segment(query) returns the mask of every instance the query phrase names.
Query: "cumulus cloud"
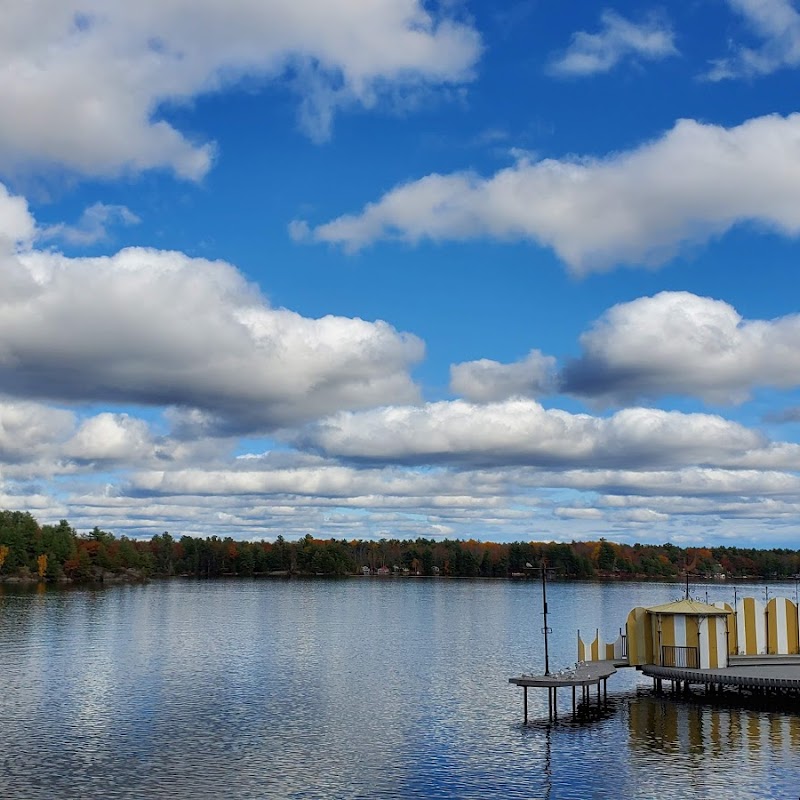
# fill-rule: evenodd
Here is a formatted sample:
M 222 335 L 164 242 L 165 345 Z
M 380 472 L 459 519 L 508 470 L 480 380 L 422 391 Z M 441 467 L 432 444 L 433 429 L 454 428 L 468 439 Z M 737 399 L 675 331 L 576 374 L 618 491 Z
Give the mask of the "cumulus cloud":
M 195 429 L 193 435 L 272 428 L 294 424 L 342 409 L 419 400 L 408 369 L 423 356 L 423 343 L 414 336 L 400 333 L 386 323 L 330 316 L 312 320 L 288 310 L 272 308 L 233 266 L 168 252 L 130 247 L 110 257 L 76 258 L 7 245 L 7 269 L 0 271 L 0 385 L 11 395 L 68 402 L 117 402 L 184 408 L 181 427 Z M 30 230 L 23 213 L 11 232 L 17 238 Z
M 168 464 L 177 470 L 189 464 L 202 463 L 209 466 L 229 456 L 233 446 L 226 440 L 201 440 L 187 443 L 170 437 L 155 434 L 147 421 L 125 413 L 104 412 L 84 417 L 72 410 L 0 396 L 0 478 L 19 480 L 34 480 L 69 475 L 89 475 L 96 469 L 156 468 Z
M 715 415 L 672 412 L 642 408 L 625 409 L 608 418 L 544 408 L 534 401 L 519 399 L 479 406 L 461 401 L 432 403 L 422 407 L 396 407 L 341 413 L 311 426 L 296 441 L 299 447 L 314 448 L 326 456 L 374 462 L 505 466 L 513 464 L 566 468 L 572 465 L 595 468 L 624 465 L 639 468 L 666 465 L 743 463 L 749 455 L 769 448 L 769 443 L 756 432 Z M 795 464 L 800 467 L 800 447 L 794 453 Z
M 492 402 L 516 396 L 525 397 L 535 397 L 553 391 L 554 384 L 555 359 L 533 349 L 523 360 L 506 364 L 487 359 L 483 359 L 452 365 L 450 369 L 450 390 L 472 402 Z
M 176 129 L 160 112 L 167 105 L 185 103 L 248 77 L 263 80 L 282 78 L 302 94 L 301 122 L 312 137 L 326 137 L 336 108 L 354 104 L 372 108 L 385 94 L 468 80 L 480 52 L 480 38 L 473 28 L 444 11 L 437 13 L 419 0 L 373 0 L 370 4 L 348 0 L 297 0 L 291 3 L 267 3 L 251 0 L 174 2 L 110 0 L 16 0 L 4 7 L 0 47 L 0 105 L 15 111 L 0 118 L 0 170 L 8 171 L 52 165 L 89 176 L 105 176 L 163 167 L 188 180 L 203 177 L 212 162 L 214 147 Z
M 50 456 L 53 452 L 53 443 L 63 441 L 73 432 L 74 416 L 70 411 L 52 408 L 32 402 L 0 399 L 0 464 L 9 464 L 35 461 L 45 455 Z
M 6 186 L 0 183 L 0 255 L 7 254 L 14 251 L 17 247 L 24 244 L 32 239 L 35 231 L 35 220 L 29 211 L 26 198 L 10 194 Z
M 415 243 L 423 239 L 464 241 L 485 236 L 502 240 L 529 240 L 553 249 L 575 274 L 606 270 L 618 264 L 654 266 L 663 263 L 689 244 L 704 242 L 744 222 L 754 222 L 790 237 L 800 233 L 800 113 L 784 117 L 776 115 L 754 118 L 732 129 L 683 119 L 660 138 L 627 152 L 612 154 L 603 159 L 587 158 L 522 160 L 486 179 L 473 173 L 433 174 L 395 188 L 357 214 L 343 216 L 307 230 L 307 239 L 341 245 L 349 250 L 358 250 L 379 239 L 394 239 Z M 294 222 L 295 236 L 306 229 Z
M 728 5 L 742 16 L 755 35 L 761 40 L 760 46 L 755 48 L 736 46 L 731 56 L 713 61 L 706 78 L 713 81 L 744 77 L 756 77 L 766 75 L 781 69 L 800 65 L 800 15 L 791 0 L 728 0 Z
M 653 399 L 666 395 L 693 395 L 712 402 L 736 403 L 745 400 L 755 386 L 786 388 L 800 385 L 800 315 L 791 315 L 772 320 L 744 320 L 729 303 L 682 292 L 663 292 L 612 307 L 581 338 L 583 356 L 567 365 L 562 375 L 564 391 L 613 403 L 622 403 Z
M 561 54 L 551 61 L 548 71 L 555 76 L 586 76 L 609 71 L 622 61 L 629 58 L 638 58 L 648 60 L 658 60 L 677 54 L 673 34 L 668 24 L 662 19 L 652 16 L 638 23 L 628 20 L 612 10 L 606 10 L 601 13 L 601 29 L 598 33 L 576 32 L 573 36 L 570 46 Z
M 71 245 L 83 246 L 96 244 L 108 238 L 110 225 L 119 225 L 130 226 L 140 223 L 140 218 L 125 206 L 121 205 L 106 204 L 98 202 L 86 208 L 77 223 L 73 225 L 62 223 L 41 228 L 37 233 L 38 238 L 45 240 L 57 239 Z
M 116 461 L 129 464 L 139 462 L 142 458 L 150 455 L 153 450 L 153 440 L 150 429 L 145 421 L 128 415 L 103 412 L 84 421 L 64 448 L 65 455 L 80 461 Z

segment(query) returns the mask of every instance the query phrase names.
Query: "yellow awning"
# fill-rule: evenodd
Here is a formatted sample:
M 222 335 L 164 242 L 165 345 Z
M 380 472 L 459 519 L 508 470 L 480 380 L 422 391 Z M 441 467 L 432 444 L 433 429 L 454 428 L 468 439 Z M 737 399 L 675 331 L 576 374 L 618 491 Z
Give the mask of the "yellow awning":
M 730 614 L 728 610 L 694 600 L 688 600 L 684 599 L 657 606 L 651 607 L 646 609 L 647 612 L 652 613 L 672 615 L 714 616 L 720 616 Z

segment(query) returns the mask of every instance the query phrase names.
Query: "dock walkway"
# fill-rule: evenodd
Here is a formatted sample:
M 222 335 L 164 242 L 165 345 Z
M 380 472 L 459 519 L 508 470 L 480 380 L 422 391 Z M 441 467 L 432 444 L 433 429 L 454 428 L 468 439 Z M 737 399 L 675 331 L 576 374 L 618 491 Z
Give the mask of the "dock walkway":
M 648 664 L 641 667 L 641 672 L 659 682 L 665 679 L 685 684 L 687 688 L 691 685 L 700 685 L 713 692 L 726 687 L 730 687 L 759 692 L 764 691 L 790 693 L 800 698 L 800 661 L 797 657 L 777 656 L 738 657 L 729 667 L 713 669 L 696 669 L 669 667 Z

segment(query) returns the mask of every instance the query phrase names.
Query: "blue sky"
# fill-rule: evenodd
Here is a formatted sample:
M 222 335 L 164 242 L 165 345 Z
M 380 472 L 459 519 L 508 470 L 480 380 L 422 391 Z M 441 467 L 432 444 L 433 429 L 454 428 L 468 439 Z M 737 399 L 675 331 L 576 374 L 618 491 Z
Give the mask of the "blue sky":
M 698 0 L 675 7 L 640 4 L 354 0 L 141 2 L 12 2 L 0 60 L 0 324 L 0 506 L 138 537 L 163 532 L 258 538 L 317 536 L 640 541 L 794 547 L 800 509 L 800 317 L 795 275 L 800 227 L 800 120 L 793 90 L 800 61 L 800 6 L 787 0 Z

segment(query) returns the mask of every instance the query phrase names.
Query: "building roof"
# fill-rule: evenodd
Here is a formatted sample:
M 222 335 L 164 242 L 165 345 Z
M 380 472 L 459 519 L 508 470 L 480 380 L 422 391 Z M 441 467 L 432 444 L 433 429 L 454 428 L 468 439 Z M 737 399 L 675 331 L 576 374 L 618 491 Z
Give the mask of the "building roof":
M 728 610 L 694 600 L 684 599 L 661 605 L 648 608 L 646 610 L 651 613 L 674 615 L 715 616 L 722 616 L 730 613 Z

